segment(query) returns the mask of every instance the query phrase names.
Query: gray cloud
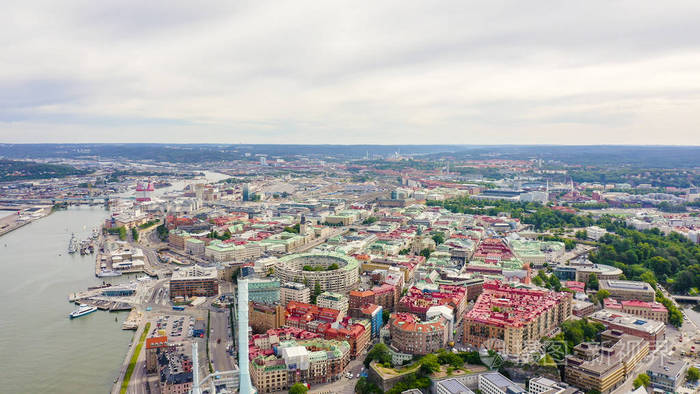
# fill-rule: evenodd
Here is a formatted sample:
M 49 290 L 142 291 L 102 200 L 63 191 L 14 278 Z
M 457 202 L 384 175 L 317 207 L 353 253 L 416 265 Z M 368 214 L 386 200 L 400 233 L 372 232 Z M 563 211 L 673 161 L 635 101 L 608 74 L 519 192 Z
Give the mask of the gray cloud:
M 458 1 L 314 2 L 151 1 L 13 2 L 0 14 L 0 41 L 4 49 L 0 64 L 0 142 L 56 141 L 106 141 L 294 143 L 593 143 L 700 144 L 700 73 L 700 3 L 692 1 L 671 4 L 647 1 L 531 2 L 514 1 L 470 2 Z

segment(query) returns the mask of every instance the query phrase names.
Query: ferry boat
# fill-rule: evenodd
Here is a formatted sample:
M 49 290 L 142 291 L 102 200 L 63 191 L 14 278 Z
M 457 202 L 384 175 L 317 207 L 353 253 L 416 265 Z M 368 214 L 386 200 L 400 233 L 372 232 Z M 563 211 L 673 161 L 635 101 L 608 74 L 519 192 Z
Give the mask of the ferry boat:
M 112 270 L 106 270 L 104 269 L 96 276 L 101 277 L 112 277 L 121 276 L 122 274 L 123 273 Z
M 91 306 L 84 304 L 80 304 L 79 308 L 78 308 L 72 312 L 71 312 L 69 316 L 71 319 L 80 317 L 91 313 L 97 310 L 97 308 L 93 306 Z

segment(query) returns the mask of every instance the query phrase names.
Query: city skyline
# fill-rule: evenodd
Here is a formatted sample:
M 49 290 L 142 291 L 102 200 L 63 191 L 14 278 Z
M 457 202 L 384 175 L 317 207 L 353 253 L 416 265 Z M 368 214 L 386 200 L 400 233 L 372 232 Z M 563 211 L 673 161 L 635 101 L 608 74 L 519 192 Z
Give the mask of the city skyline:
M 444 3 L 438 9 L 426 3 L 387 2 L 370 6 L 354 3 L 211 3 L 196 9 L 186 2 L 47 3 L 18 3 L 7 6 L 1 20 L 7 61 L 0 65 L 0 143 L 56 142 L 111 142 L 337 144 L 556 144 L 699 145 L 700 79 L 695 71 L 700 64 L 699 4 L 688 2 L 679 7 L 633 2 L 570 4 L 546 2 L 520 7 L 514 1 L 484 4 Z

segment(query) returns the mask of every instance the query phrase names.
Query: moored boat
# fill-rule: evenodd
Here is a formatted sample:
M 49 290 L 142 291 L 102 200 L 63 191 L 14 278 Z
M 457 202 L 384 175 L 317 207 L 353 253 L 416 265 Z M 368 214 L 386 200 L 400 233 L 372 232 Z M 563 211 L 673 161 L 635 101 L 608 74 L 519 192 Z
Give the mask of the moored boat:
M 91 306 L 84 304 L 80 304 L 80 306 L 75 310 L 68 315 L 72 319 L 87 315 L 97 310 L 97 308 L 93 306 Z

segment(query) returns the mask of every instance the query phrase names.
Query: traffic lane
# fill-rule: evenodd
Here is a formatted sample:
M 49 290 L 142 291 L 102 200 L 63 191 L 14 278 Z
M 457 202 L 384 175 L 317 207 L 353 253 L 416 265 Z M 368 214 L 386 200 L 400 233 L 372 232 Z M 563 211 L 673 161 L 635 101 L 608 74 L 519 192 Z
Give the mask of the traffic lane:
M 225 349 L 230 342 L 230 330 L 228 324 L 229 317 L 227 312 L 213 311 L 211 313 L 210 351 L 210 358 L 214 359 L 214 369 L 218 371 L 227 371 L 233 369 L 233 360 Z

